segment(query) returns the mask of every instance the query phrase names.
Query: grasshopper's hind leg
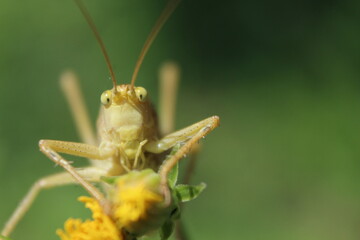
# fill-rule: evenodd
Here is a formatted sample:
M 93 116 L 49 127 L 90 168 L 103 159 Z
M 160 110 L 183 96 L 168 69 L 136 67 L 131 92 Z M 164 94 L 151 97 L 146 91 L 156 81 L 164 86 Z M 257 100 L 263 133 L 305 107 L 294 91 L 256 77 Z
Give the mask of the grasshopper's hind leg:
M 73 184 L 76 183 L 69 173 L 65 172 L 61 172 L 63 173 L 54 174 L 40 179 L 34 183 L 26 195 L 17 207 L 9 219 L 6 223 L 2 231 L 1 230 L 1 235 L 5 236 L 9 236 L 14 229 L 18 223 L 23 217 L 24 215 L 29 209 L 41 190 L 46 189 L 52 188 L 69 184 Z M 98 169 L 91 167 L 90 168 L 86 168 L 79 170 L 79 174 L 90 181 L 98 181 L 96 178 L 100 173 Z
M 89 116 L 82 96 L 77 78 L 73 72 L 69 71 L 65 71 L 60 78 L 60 84 L 69 105 L 71 111 L 79 134 L 82 142 L 93 145 L 96 145 L 97 143 L 94 131 L 91 125 Z
M 52 160 L 66 169 L 68 172 L 61 173 L 42 178 L 35 182 L 27 194 L 23 199 L 5 225 L 1 233 L 4 236 L 8 236 L 13 230 L 31 206 L 34 201 L 41 190 L 69 184 L 79 183 L 86 186 L 91 185 L 89 182 L 99 182 L 100 176 L 105 175 L 105 171 L 94 167 L 90 167 L 79 170 L 75 170 L 67 161 L 63 159 L 47 145 L 43 143 L 50 143 L 51 147 L 54 142 L 46 140 L 41 142 L 41 147 L 45 153 Z M 91 126 L 88 114 L 86 110 L 82 95 L 75 74 L 69 71 L 62 73 L 60 80 L 61 86 L 68 102 L 81 138 L 86 144 L 96 145 L 96 140 L 94 132 Z M 97 157 L 97 154 L 89 154 L 90 156 Z M 54 159 L 60 160 L 57 163 Z M 61 158 L 57 158 L 58 155 Z M 92 189 L 95 187 L 89 187 Z
M 174 131 L 176 106 L 177 95 L 180 78 L 180 71 L 179 67 L 176 63 L 172 62 L 165 62 L 161 67 L 159 72 L 160 88 L 159 104 L 160 108 L 160 116 L 160 131 L 162 135 L 168 134 Z M 200 144 L 195 144 L 192 148 L 189 161 L 186 167 L 186 171 L 183 183 L 187 185 L 190 181 L 192 174 L 194 170 L 198 152 L 200 148 Z
M 178 65 L 172 62 L 165 62 L 161 67 L 159 73 L 159 77 L 160 85 L 159 108 L 160 116 L 159 114 L 160 130 L 161 134 L 164 135 L 168 134 L 174 130 L 176 101 L 178 88 L 179 79 L 180 71 Z
M 160 104 L 159 102 L 160 110 L 160 131 L 162 135 L 171 133 L 174 129 L 175 121 L 175 117 L 176 101 L 180 77 L 180 70 L 177 64 L 170 62 L 165 62 L 161 67 L 159 72 L 160 88 Z M 197 158 L 199 150 L 201 146 L 199 143 L 194 143 L 192 146 L 191 152 L 189 153 L 190 157 L 186 167 L 186 170 L 183 181 L 184 184 L 189 184 L 192 175 L 194 171 Z M 184 240 L 188 239 L 185 228 L 180 219 L 176 223 L 175 234 L 176 240 Z

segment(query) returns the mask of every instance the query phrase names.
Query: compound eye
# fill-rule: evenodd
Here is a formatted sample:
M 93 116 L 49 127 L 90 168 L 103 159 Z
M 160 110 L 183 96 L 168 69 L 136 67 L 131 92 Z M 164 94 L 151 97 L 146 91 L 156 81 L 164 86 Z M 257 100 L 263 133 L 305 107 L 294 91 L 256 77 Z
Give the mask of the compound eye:
M 147 92 L 145 88 L 141 87 L 136 87 L 135 90 L 136 95 L 138 99 L 140 102 L 144 102 L 146 100 Z
M 107 106 L 111 105 L 112 97 L 112 92 L 110 90 L 106 90 L 108 91 L 103 92 L 101 96 L 101 102 L 104 106 L 108 107 Z

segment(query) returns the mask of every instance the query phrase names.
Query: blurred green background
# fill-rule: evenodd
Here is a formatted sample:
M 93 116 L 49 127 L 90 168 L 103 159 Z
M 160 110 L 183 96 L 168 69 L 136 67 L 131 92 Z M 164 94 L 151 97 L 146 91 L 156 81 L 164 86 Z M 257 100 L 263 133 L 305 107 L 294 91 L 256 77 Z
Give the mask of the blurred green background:
M 221 126 L 205 139 L 193 183 L 204 181 L 209 186 L 200 198 L 188 204 L 184 212 L 185 225 L 192 239 L 274 239 L 299 240 L 360 239 L 360 83 L 360 1 L 330 1 L 201 1 L 195 1 L 183 1 L 163 29 L 146 57 L 136 84 L 146 87 L 157 104 L 158 87 L 157 76 L 160 64 L 169 59 L 177 61 L 182 69 L 182 80 L 179 92 L 176 127 L 180 128 L 215 114 L 221 117 Z M 19 1 L 1 0 L 0 8 L 0 225 L 4 223 L 34 181 L 41 177 L 61 170 L 38 151 L 38 141 L 45 138 L 74 141 L 78 139 L 67 105 L 59 88 L 58 77 L 63 70 L 71 68 L 78 73 L 89 110 L 94 123 L 97 115 L 100 93 L 111 86 L 103 57 L 95 40 L 78 9 L 72 1 L 46 0 Z M 165 4 L 164 0 L 117 0 L 105 1 L 87 0 L 86 2 L 107 47 L 119 81 L 128 84 L 141 47 Z M 12 236 L 16 239 L 58 239 L 54 233 L 68 217 L 84 217 L 90 215 L 75 198 L 85 193 L 78 185 L 43 191 Z M 86 165 L 86 160 L 78 159 L 76 166 Z

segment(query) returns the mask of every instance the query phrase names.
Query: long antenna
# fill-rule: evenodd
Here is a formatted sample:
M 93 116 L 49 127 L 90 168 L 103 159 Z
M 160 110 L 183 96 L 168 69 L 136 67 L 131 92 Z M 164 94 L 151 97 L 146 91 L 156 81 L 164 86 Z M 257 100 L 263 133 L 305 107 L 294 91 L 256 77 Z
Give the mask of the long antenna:
M 131 81 L 131 86 L 133 87 L 139 71 L 141 65 L 147 52 L 149 49 L 152 43 L 163 26 L 172 13 L 174 11 L 181 0 L 170 0 L 158 19 L 155 25 L 151 31 L 141 51 L 134 70 Z
M 82 2 L 81 0 L 74 0 L 77 5 L 82 13 L 91 29 L 94 34 L 97 41 L 101 48 L 101 50 L 105 58 L 106 63 L 112 80 L 114 86 L 114 90 L 115 92 L 117 91 L 116 88 L 117 85 L 115 77 L 111 63 L 103 42 L 92 19 L 88 11 L 85 6 Z

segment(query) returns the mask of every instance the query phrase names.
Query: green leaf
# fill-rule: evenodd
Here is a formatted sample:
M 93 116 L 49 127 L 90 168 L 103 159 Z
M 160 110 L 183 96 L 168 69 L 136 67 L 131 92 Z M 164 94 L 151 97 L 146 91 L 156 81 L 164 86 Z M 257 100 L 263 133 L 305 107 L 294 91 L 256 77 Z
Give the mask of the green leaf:
M 167 220 L 162 227 L 160 231 L 160 234 L 161 240 L 167 240 L 171 235 L 173 231 L 174 227 L 174 222 L 171 220 Z
M 171 170 L 168 175 L 168 179 L 169 185 L 170 188 L 174 188 L 176 184 L 178 177 L 178 171 L 179 169 L 178 162 Z M 169 159 L 180 149 L 181 145 L 182 144 L 178 144 L 173 147 L 171 152 L 170 153 L 166 158 L 165 162 Z
M 168 180 L 169 186 L 171 189 L 175 187 L 178 177 L 179 164 L 177 163 L 171 170 L 168 175 Z
M 175 187 L 175 191 L 176 195 L 181 202 L 186 202 L 194 199 L 198 197 L 202 191 L 206 188 L 206 184 L 205 183 L 201 183 L 201 184 L 193 186 L 187 185 L 178 185 Z

